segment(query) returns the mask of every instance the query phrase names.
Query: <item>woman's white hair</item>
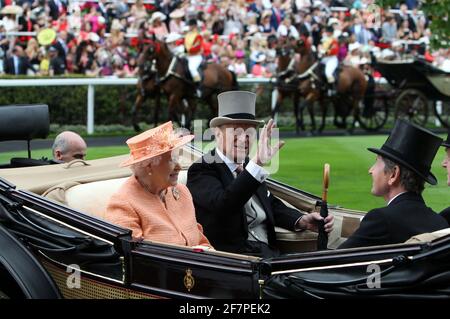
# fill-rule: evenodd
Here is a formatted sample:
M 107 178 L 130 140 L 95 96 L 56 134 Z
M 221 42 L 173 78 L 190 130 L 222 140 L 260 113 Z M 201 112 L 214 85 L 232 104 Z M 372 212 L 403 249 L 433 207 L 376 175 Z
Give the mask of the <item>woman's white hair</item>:
M 162 158 L 162 156 L 160 155 L 149 159 L 130 165 L 130 169 L 133 173 L 135 175 L 140 175 L 143 173 L 147 174 L 146 173 L 144 170 L 149 166 L 154 166 L 159 164 Z

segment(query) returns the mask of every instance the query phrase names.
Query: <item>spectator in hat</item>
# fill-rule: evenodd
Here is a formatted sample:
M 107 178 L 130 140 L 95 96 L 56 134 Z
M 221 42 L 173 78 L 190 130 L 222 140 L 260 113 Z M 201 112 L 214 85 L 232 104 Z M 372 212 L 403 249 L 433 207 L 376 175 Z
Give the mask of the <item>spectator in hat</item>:
M 269 142 L 274 132 L 275 123 L 271 119 L 261 131 L 257 154 L 250 156 L 250 148 L 255 141 L 257 127 L 264 122 L 255 119 L 255 108 L 256 94 L 245 91 L 228 91 L 218 95 L 218 116 L 210 120 L 210 126 L 214 131 L 216 147 L 189 167 L 187 185 L 193 197 L 197 219 L 202 224 L 205 234 L 216 249 L 262 257 L 273 257 L 280 254 L 276 246 L 275 225 L 293 231 L 312 230 L 317 232 L 317 222 L 324 220 L 318 213 L 305 214 L 297 210 L 288 207 L 269 192 L 265 181 L 269 175 L 264 166 L 270 162 L 284 144 L 281 140 L 273 148 Z M 325 228 L 328 232 L 332 230 L 334 216 L 330 215 L 325 220 Z
M 148 14 L 143 2 L 143 0 L 136 0 L 135 4 L 131 7 L 130 13 L 130 17 L 132 21 L 132 29 L 137 30 L 138 30 L 141 23 L 147 20 L 148 16 Z
M 361 55 L 360 51 L 361 45 L 357 42 L 352 42 L 354 43 L 350 43 L 348 49 L 349 53 L 346 57 L 344 61 L 344 64 L 356 67 L 359 67 L 361 60 Z
M 170 33 L 165 39 L 165 41 L 169 49 L 174 55 L 181 56 L 185 54 L 184 41 L 182 35 L 177 33 Z
M 160 40 L 163 40 L 169 33 L 166 24 L 162 21 L 166 21 L 166 16 L 162 13 L 157 11 L 153 13 L 149 21 L 150 26 L 149 31 L 150 34 L 155 34 L 156 38 Z
M 67 73 L 66 70 L 66 65 L 64 60 L 60 57 L 59 58 L 59 53 L 57 49 L 53 46 L 52 45 L 49 49 L 50 64 L 49 65 L 49 75 L 51 76 L 58 75 L 62 75 Z
M 52 147 L 53 161 L 55 163 L 60 163 L 69 162 L 73 160 L 78 159 L 84 160 L 86 156 L 87 151 L 87 147 L 86 143 L 82 137 L 76 133 L 71 131 L 64 131 L 56 136 Z
M 263 64 L 266 59 L 266 55 L 264 53 L 260 52 L 256 52 L 256 54 L 251 54 L 251 59 L 254 63 L 253 68 L 252 66 L 251 74 L 255 77 L 265 77 L 270 76 L 267 72 L 266 68 Z
M 172 12 L 171 12 L 169 16 L 170 18 L 169 27 L 170 33 L 176 33 L 181 34 L 184 26 L 185 26 L 185 21 L 184 23 L 183 18 L 185 14 L 181 9 L 177 9 Z
M 402 120 L 397 120 L 391 134 L 380 149 L 371 148 L 367 149 L 377 155 L 376 162 L 369 170 L 373 182 L 371 191 L 373 195 L 383 197 L 388 206 L 375 209 L 368 212 L 363 219 L 359 227 L 339 248 L 349 248 L 382 245 L 401 243 L 418 234 L 436 231 L 448 227 L 446 220 L 434 212 L 431 208 L 427 207 L 422 197 L 425 182 L 435 185 L 437 180 L 430 170 L 432 162 L 443 139 L 420 127 Z
M 447 138 L 442 144 L 442 145 L 445 149 L 445 154 L 446 152 L 444 159 L 442 163 L 442 167 L 447 170 L 447 185 L 450 186 L 450 129 L 447 136 Z M 448 223 L 450 224 L 450 206 L 442 211 L 440 215 L 445 218 Z
M 245 61 L 245 52 L 242 50 L 236 50 L 235 53 L 235 59 L 233 63 L 229 68 L 229 69 L 235 73 L 237 77 L 243 77 L 247 76 L 247 69 Z
M 116 193 L 112 195 L 107 207 L 107 219 L 113 223 L 132 230 L 132 236 L 138 240 L 147 240 L 155 242 L 193 247 L 200 246 L 205 249 L 213 248 L 203 233 L 201 224 L 197 223 L 191 194 L 186 186 L 178 183 L 178 175 L 181 169 L 179 162 L 179 149 L 193 139 L 193 135 L 178 136 L 173 129 L 172 122 L 168 122 L 155 128 L 128 139 L 127 143 L 130 150 L 130 157 L 120 165 L 124 167 L 129 167 L 133 173 Z
M 292 25 L 291 20 L 287 15 L 282 21 L 277 30 L 277 35 L 280 37 L 299 39 L 299 34 L 296 28 Z
M 262 13 L 262 14 L 261 20 L 262 32 L 267 35 L 272 34 L 276 32 L 276 30 L 271 23 L 271 19 L 272 13 L 270 10 L 267 10 Z

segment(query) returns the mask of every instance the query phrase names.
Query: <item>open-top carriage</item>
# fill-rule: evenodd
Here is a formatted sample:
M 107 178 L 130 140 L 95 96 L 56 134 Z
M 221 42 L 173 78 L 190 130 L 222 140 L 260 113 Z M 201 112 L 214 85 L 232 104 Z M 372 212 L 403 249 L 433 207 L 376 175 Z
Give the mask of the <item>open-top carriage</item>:
M 435 67 L 423 60 L 415 58 L 404 60 L 379 60 L 372 56 L 372 65 L 388 82 L 395 90 L 394 92 L 386 95 L 392 96 L 394 100 L 395 118 L 405 118 L 421 126 L 426 126 L 430 111 L 430 102 L 431 100 L 435 115 L 443 127 L 450 127 L 450 73 L 444 71 Z
M 434 234 L 426 241 L 418 239 L 411 243 L 335 250 L 357 228 L 364 213 L 329 205 L 329 212 L 335 216 L 335 226 L 328 239 L 328 250 L 316 252 L 317 234 L 307 231 L 296 233 L 277 228 L 278 245 L 285 254 L 275 258 L 262 258 L 219 251 L 207 251 L 181 246 L 132 238 L 130 230 L 119 227 L 105 220 L 106 206 L 110 197 L 132 172 L 117 166 L 126 156 L 119 156 L 84 162 L 80 160 L 65 164 L 0 169 L 0 298 L 51 298 L 55 297 L 76 298 L 272 298 L 281 297 L 294 298 L 367 297 L 450 298 L 450 228 Z M 319 211 L 322 199 L 314 195 L 273 180 L 267 180 L 269 191 L 289 205 L 305 212 Z M 192 146 L 185 146 L 182 150 L 180 160 L 182 167 L 178 183 L 186 183 L 187 168 L 203 154 Z

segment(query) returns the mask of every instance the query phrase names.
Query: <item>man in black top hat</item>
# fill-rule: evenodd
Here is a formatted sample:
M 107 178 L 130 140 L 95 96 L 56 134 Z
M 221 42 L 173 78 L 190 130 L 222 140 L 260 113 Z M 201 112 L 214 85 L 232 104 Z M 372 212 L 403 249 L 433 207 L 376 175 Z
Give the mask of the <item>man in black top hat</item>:
M 445 147 L 446 154 L 441 166 L 447 170 L 447 185 L 450 186 L 450 129 L 447 136 L 447 138 L 442 144 L 443 147 Z M 449 224 L 450 224 L 450 207 L 448 207 L 441 212 L 440 215 L 446 219 Z
M 374 209 L 368 212 L 362 221 L 359 228 L 338 248 L 347 248 L 393 244 L 404 242 L 414 235 L 440 230 L 448 227 L 446 220 L 426 206 L 421 194 L 424 188 L 425 181 L 433 185 L 438 184 L 435 176 L 430 172 L 431 164 L 442 141 L 441 138 L 422 128 L 402 120 L 397 120 L 391 133 L 381 149 L 369 148 L 368 150 L 377 154 L 376 163 L 370 168 L 369 172 L 372 176 L 373 183 L 371 193 L 376 196 L 382 196 L 387 203 L 386 207 Z
M 274 126 L 273 119 L 261 130 L 257 153 L 249 160 L 249 153 L 252 143 L 256 137 L 256 127 L 263 122 L 255 119 L 255 93 L 240 91 L 228 91 L 218 95 L 219 115 L 211 120 L 210 127 L 214 129 L 216 148 L 191 166 L 188 172 L 187 185 L 193 197 L 197 219 L 202 226 L 205 234 L 216 249 L 231 252 L 266 257 L 271 257 L 279 254 L 275 241 L 275 226 L 295 231 L 300 231 L 305 229 L 317 231 L 317 223 L 324 219 L 317 213 L 304 214 L 297 210 L 288 207 L 269 192 L 265 180 L 270 174 L 262 167 L 270 162 L 283 144 L 283 141 L 272 147 L 270 142 Z M 329 215 L 325 220 L 325 230 L 330 233 L 333 223 L 333 216 Z

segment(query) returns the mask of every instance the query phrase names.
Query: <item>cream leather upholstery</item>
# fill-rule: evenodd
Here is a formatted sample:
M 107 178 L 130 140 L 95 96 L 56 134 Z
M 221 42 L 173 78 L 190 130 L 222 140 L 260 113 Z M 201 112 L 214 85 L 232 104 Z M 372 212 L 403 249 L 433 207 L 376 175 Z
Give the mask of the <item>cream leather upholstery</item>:
M 74 183 L 68 186 L 62 185 L 54 187 L 45 192 L 44 195 L 49 198 L 60 202 L 72 208 L 104 220 L 108 203 L 111 196 L 118 191 L 127 178 L 120 178 L 81 184 Z M 179 174 L 178 182 L 186 185 L 187 177 L 187 170 L 182 170 Z
M 413 236 L 408 241 L 407 239 L 406 243 L 418 243 L 429 242 L 447 235 L 450 235 L 450 228 L 446 228 L 441 230 L 440 230 L 430 233 L 425 233 Z

